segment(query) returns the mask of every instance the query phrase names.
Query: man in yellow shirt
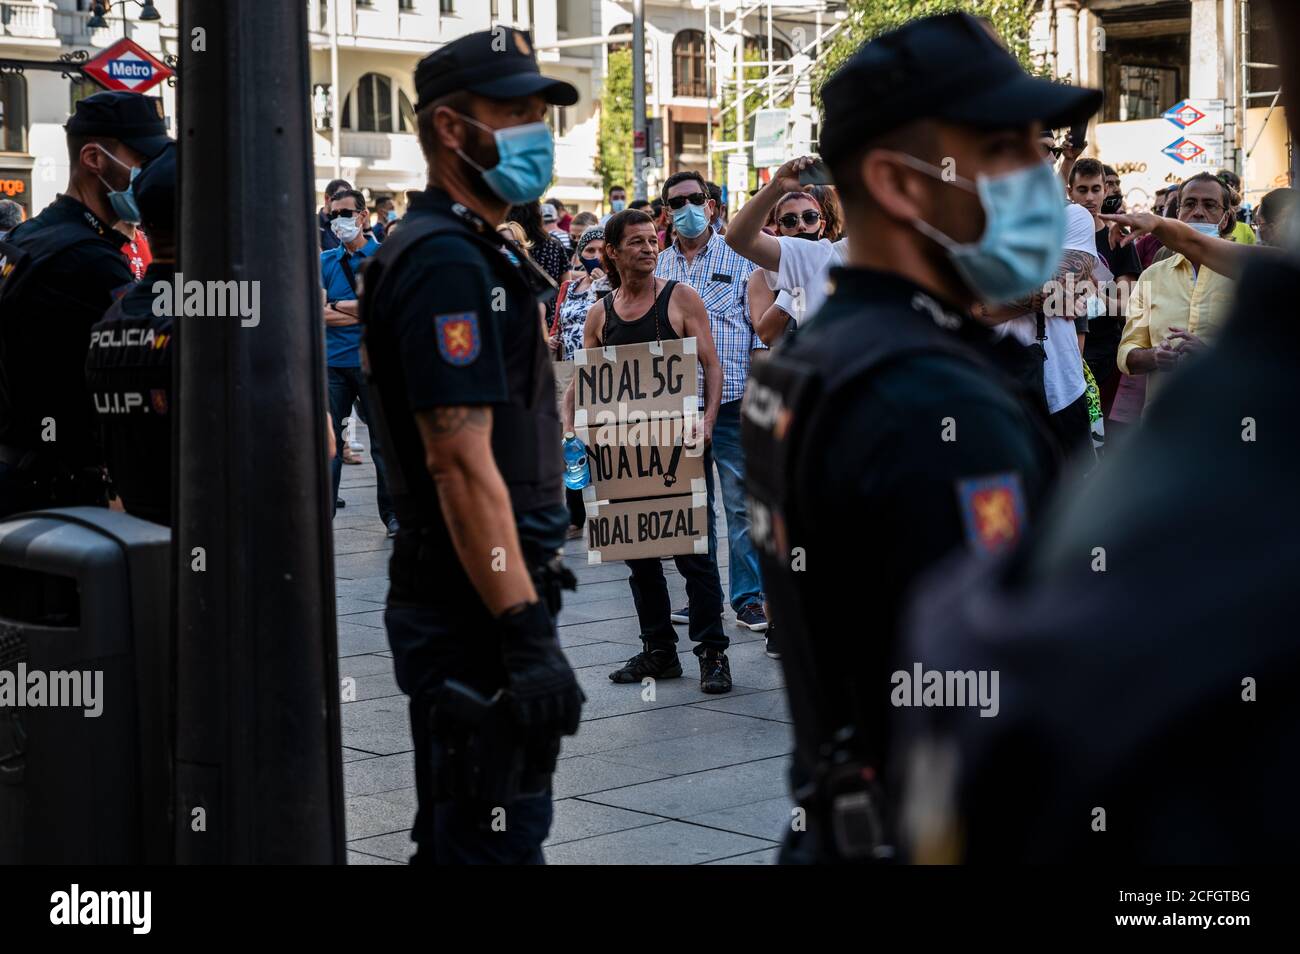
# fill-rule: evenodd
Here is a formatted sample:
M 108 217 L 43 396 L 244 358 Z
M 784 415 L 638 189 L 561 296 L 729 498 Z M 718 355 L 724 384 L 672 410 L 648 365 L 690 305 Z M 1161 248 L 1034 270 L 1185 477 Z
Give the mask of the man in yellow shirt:
M 1144 270 L 1128 305 L 1127 320 L 1117 354 L 1118 369 L 1131 375 L 1170 371 L 1186 356 L 1202 349 L 1216 336 L 1235 292 L 1235 282 L 1181 254 L 1174 254 Z M 1178 196 L 1178 219 L 1207 235 L 1219 234 L 1232 214 L 1231 192 L 1221 180 L 1206 172 L 1184 181 Z M 1159 376 L 1149 384 L 1148 397 L 1157 391 Z
M 1229 230 L 1227 235 L 1223 236 L 1241 244 L 1252 245 L 1256 244 L 1257 240 L 1254 229 L 1248 223 L 1236 220 L 1242 201 L 1241 180 L 1237 175 L 1229 170 L 1221 170 L 1215 174 L 1228 186 L 1231 192 L 1232 204 L 1232 218 L 1228 225 Z

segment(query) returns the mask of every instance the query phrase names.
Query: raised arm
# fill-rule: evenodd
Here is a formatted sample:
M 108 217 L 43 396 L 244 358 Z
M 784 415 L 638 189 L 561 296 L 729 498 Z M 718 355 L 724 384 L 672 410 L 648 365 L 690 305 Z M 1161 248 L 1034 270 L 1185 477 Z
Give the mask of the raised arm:
M 816 161 L 813 156 L 802 156 L 783 164 L 766 184 L 731 218 L 724 239 L 733 250 L 763 268 L 776 273 L 780 265 L 780 244 L 775 236 L 764 233 L 762 229 L 772 208 L 784 193 L 800 190 L 799 172 Z

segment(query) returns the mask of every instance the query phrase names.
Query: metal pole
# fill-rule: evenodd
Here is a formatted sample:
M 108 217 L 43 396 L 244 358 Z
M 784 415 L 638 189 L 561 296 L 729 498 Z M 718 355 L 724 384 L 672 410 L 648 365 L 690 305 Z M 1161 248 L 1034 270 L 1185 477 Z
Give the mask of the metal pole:
M 633 0 L 633 47 L 632 51 L 633 65 L 633 124 L 634 198 L 639 201 L 647 198 L 645 164 L 646 151 L 645 70 L 644 0 Z
M 180 194 L 178 282 L 203 291 L 199 315 L 176 316 L 177 455 L 174 571 L 177 602 L 175 801 L 176 858 L 179 863 L 341 863 L 345 860 L 339 704 L 321 305 L 316 242 L 288 241 L 246 213 L 257 208 L 288 224 L 312 222 L 307 4 L 252 0 L 189 0 L 181 5 L 181 36 L 205 35 L 205 49 L 181 57 L 179 92 Z M 232 290 L 251 306 L 232 318 L 212 304 L 219 293 L 229 303 Z M 218 185 L 229 214 L 213 217 L 211 195 Z
M 331 85 L 331 121 L 332 143 L 334 163 L 333 179 L 341 179 L 341 138 L 340 123 L 342 95 L 339 86 L 338 45 L 337 21 L 339 0 L 319 0 L 327 4 L 327 13 L 329 25 Z
M 744 83 L 745 51 L 743 23 L 741 5 L 737 4 L 734 19 L 734 24 L 736 35 L 736 63 L 735 67 L 736 81 L 736 101 L 735 105 L 736 123 L 736 155 L 744 157 L 744 146 L 738 145 L 746 140 Z M 730 203 L 731 211 L 736 211 L 740 206 L 739 197 L 734 197 Z
M 719 80 L 719 76 L 714 68 L 711 16 L 711 8 L 712 0 L 705 0 L 705 63 L 707 98 L 706 103 L 706 146 L 708 178 L 714 182 L 722 177 L 715 172 L 713 164 L 714 156 L 713 144 L 714 138 L 713 103 L 715 92 L 720 96 L 720 88 L 715 90 L 715 85 Z
M 773 72 L 774 64 L 774 49 L 772 15 L 772 1 L 768 0 L 766 9 L 767 19 L 767 105 L 769 109 L 775 108 L 774 85 L 775 81 Z

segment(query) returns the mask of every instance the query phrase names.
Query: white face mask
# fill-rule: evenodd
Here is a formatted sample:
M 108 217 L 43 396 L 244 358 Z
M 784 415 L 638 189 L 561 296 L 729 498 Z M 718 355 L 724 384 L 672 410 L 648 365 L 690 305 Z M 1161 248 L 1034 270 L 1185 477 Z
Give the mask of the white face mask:
M 347 243 L 355 239 L 361 230 L 359 222 L 355 217 L 351 218 L 338 217 L 331 222 L 331 230 L 341 242 Z

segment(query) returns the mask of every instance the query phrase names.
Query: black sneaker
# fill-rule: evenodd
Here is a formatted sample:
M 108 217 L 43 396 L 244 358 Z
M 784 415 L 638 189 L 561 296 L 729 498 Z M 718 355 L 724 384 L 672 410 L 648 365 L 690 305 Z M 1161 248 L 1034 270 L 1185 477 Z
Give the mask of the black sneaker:
M 699 656 L 700 674 L 700 687 L 702 692 L 713 694 L 725 693 L 732 690 L 732 682 L 728 659 L 724 651 L 717 650 L 708 650 L 703 654 Z
M 762 604 L 755 602 L 743 607 L 737 614 L 737 620 L 738 624 L 746 627 L 753 632 L 765 632 L 768 628 L 768 621 L 764 613 Z
M 685 624 L 689 623 L 689 605 L 678 610 L 673 611 L 670 615 L 670 620 L 675 624 Z
M 385 522 L 387 529 L 387 537 L 390 539 L 395 538 L 400 528 L 397 517 L 394 515 L 388 517 Z
M 336 497 L 336 501 L 335 503 L 336 509 L 341 509 L 346 507 L 346 503 L 342 497 Z
M 644 678 L 665 679 L 681 677 L 683 672 L 675 649 L 662 649 L 652 650 L 643 642 L 643 651 L 632 657 L 619 669 L 609 674 L 611 681 L 622 684 L 631 683 L 640 683 Z
M 779 660 L 781 656 L 778 645 L 773 639 L 774 629 L 769 627 L 766 635 L 765 644 L 765 655 L 770 658 Z

